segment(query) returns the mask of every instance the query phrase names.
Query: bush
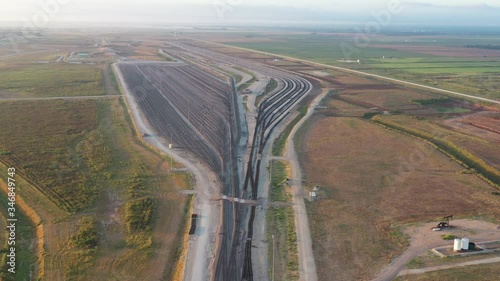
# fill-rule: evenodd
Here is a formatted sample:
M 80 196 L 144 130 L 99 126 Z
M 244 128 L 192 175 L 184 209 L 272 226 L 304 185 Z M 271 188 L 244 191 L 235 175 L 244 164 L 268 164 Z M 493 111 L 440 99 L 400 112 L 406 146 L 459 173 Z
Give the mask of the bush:
M 97 247 L 98 243 L 98 234 L 96 230 L 96 223 L 94 217 L 87 217 L 80 220 L 80 224 L 79 228 L 75 234 L 70 238 L 71 242 L 77 247 L 83 249 L 92 249 Z
M 441 238 L 444 240 L 455 240 L 453 239 L 458 238 L 457 236 L 450 234 L 444 234 L 446 235 L 441 235 Z
M 127 203 L 126 208 L 126 217 L 127 231 L 130 233 L 145 231 L 150 231 L 151 229 L 152 217 L 154 202 L 152 198 L 142 198 Z

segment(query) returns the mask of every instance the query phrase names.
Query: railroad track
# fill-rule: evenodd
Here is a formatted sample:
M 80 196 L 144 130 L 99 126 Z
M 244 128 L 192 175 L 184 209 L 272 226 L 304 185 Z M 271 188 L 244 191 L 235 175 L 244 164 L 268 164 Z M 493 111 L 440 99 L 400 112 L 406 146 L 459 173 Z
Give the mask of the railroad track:
M 246 61 L 226 55 L 176 42 L 176 52 L 188 52 L 188 54 L 174 53 L 176 57 L 184 58 L 193 53 L 211 60 L 233 63 L 278 80 L 278 88 L 259 105 L 256 125 L 251 143 L 250 157 L 246 167 L 244 182 L 240 183 L 237 161 L 240 136 L 240 125 L 237 101 L 237 94 L 234 79 L 227 83 L 187 63 L 166 64 L 156 63 L 123 63 L 119 66 L 136 100 L 152 126 L 158 133 L 176 146 L 185 148 L 194 154 L 214 171 L 223 185 L 221 191 L 224 195 L 234 198 L 243 198 L 257 200 L 263 150 L 276 128 L 286 117 L 293 106 L 312 89 L 310 81 L 282 70 L 275 69 L 250 61 Z M 230 281 L 253 280 L 251 251 L 256 207 L 243 205 L 236 201 L 222 200 L 222 229 L 219 250 L 215 258 L 212 279 L 218 281 Z
M 223 183 L 224 177 L 227 173 L 224 169 L 227 151 L 231 146 L 227 142 L 227 133 L 232 131 L 231 121 L 231 103 L 230 98 L 231 88 L 226 84 L 217 82 L 208 75 L 190 65 L 178 66 L 173 66 L 153 64 L 139 64 L 127 63 L 119 66 L 134 96 L 142 110 L 153 127 L 161 136 L 167 139 L 177 147 L 182 147 L 192 152 L 209 166 L 218 176 Z
M 263 151 L 271 136 L 276 128 L 288 114 L 289 110 L 305 95 L 311 90 L 312 86 L 308 81 L 302 78 L 294 79 L 284 78 L 285 88 L 265 101 L 259 106 L 259 110 L 250 159 L 248 164 L 247 173 L 244 189 L 245 191 L 250 184 L 251 190 L 251 199 L 257 200 L 259 186 L 258 186 L 261 168 Z M 247 228 L 247 237 L 245 245 L 245 260 L 242 275 L 242 280 L 247 281 L 253 280 L 252 257 L 251 253 L 254 223 L 256 206 L 251 206 L 250 215 Z
M 238 65 L 250 70 L 278 80 L 278 88 L 259 105 L 256 125 L 250 147 L 250 156 L 246 168 L 245 178 L 240 191 L 232 187 L 226 194 L 230 196 L 257 200 L 259 188 L 259 182 L 263 150 L 270 139 L 277 126 L 286 118 L 291 108 L 305 95 L 312 89 L 312 84 L 305 79 L 285 71 L 272 68 L 255 62 L 244 60 L 201 48 L 181 43 L 169 43 L 179 51 L 185 50 L 184 58 L 194 54 L 211 60 Z M 213 280 L 220 281 L 228 281 L 253 280 L 252 258 L 251 253 L 256 206 L 247 207 L 237 202 L 230 202 L 224 201 L 223 216 L 223 230 L 220 251 L 217 256 L 215 266 Z M 244 218 L 249 213 L 249 217 L 244 230 L 239 231 Z M 234 116 L 239 116 L 235 112 Z

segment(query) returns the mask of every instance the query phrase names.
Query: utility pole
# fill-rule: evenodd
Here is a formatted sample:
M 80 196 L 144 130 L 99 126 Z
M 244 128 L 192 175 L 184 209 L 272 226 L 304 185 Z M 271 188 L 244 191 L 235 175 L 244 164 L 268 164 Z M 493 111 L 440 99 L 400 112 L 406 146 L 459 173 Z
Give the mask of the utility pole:
M 275 238 L 273 233 L 272 237 L 273 243 L 273 249 L 272 253 L 273 251 L 272 260 L 272 281 L 274 281 L 274 279 L 275 273 L 274 275 L 275 269 Z
M 172 126 L 173 125 L 169 124 L 170 132 L 170 142 L 169 147 L 173 152 L 173 135 Z M 173 167 L 173 157 L 172 155 L 168 156 L 170 157 L 170 170 L 172 173 Z
M 188 122 L 190 122 L 190 98 L 188 98 Z
M 270 180 L 271 190 L 273 187 L 272 175 L 273 169 L 273 160 L 271 160 L 270 163 Z

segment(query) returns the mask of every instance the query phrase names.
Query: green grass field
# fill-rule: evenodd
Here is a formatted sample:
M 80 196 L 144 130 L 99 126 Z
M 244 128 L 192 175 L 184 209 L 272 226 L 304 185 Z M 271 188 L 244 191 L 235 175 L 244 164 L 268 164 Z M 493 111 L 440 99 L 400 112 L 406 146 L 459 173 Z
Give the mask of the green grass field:
M 293 209 L 290 207 L 272 207 L 268 209 L 267 218 L 267 237 L 269 242 L 268 253 L 268 257 L 271 262 L 274 253 L 275 264 L 274 275 L 273 279 L 278 280 L 298 280 L 298 262 L 296 238 Z M 270 198 L 270 202 L 291 202 L 291 195 L 285 182 L 288 177 L 288 163 L 280 161 L 272 161 L 272 172 Z M 270 275 L 272 271 L 270 267 Z
M 18 208 L 16 214 L 17 221 L 16 224 L 16 273 L 14 274 L 7 272 L 8 266 L 4 263 L 9 247 L 4 240 L 0 247 L 0 262 L 2 262 L 0 273 L 0 280 L 8 281 L 23 280 L 30 280 L 30 276 L 32 276 L 33 264 L 36 258 L 33 253 L 32 240 L 35 236 L 34 227 L 28 217 L 22 212 Z M 9 202 L 4 192 L 0 190 L 0 206 L 3 206 L 0 210 L 0 217 L 7 218 L 7 208 L 5 207 Z M 1 236 L 8 235 L 7 230 Z M 1 179 L 5 180 L 2 175 Z M 2 229 L 3 232 L 6 229 Z
M 80 65 L 58 64 L 33 64 L 14 66 L 9 64 L 0 66 L 0 94 L 2 91 L 12 93 L 19 94 L 19 97 L 52 97 L 75 96 L 89 96 L 104 95 L 104 90 L 102 83 L 102 75 L 100 69 L 95 65 Z
M 431 36 L 427 37 L 395 36 L 389 36 L 373 37 L 369 43 L 361 48 L 356 47 L 354 52 L 350 54 L 350 48 L 355 46 L 352 36 L 348 35 L 287 34 L 277 34 L 265 35 L 255 34 L 247 41 L 229 42 L 225 39 L 224 44 L 308 60 L 315 62 L 339 66 L 424 84 L 489 98 L 500 99 L 500 57 L 448 57 L 421 53 L 414 51 L 399 50 L 390 46 L 403 45 L 431 47 L 461 47 L 465 45 L 484 44 L 498 44 L 500 37 L 486 36 L 472 38 L 465 36 Z M 361 63 L 347 63 L 339 61 L 344 58 L 355 60 L 360 59 Z M 272 40 L 257 42 L 249 40 L 261 37 Z M 387 48 L 380 48 L 380 44 L 387 45 Z M 250 36 L 241 34 L 241 37 Z M 404 41 L 408 38 L 409 42 Z

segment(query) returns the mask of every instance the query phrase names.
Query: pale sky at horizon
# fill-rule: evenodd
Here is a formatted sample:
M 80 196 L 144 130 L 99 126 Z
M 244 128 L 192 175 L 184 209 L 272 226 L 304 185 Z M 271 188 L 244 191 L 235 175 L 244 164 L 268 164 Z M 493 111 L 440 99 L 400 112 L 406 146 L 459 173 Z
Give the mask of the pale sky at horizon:
M 43 11 L 42 3 L 58 2 L 63 4 L 59 5 L 57 13 L 52 17 L 51 21 L 98 21 L 124 21 L 128 19 L 135 21 L 143 19 L 157 22 L 162 20 L 161 11 L 173 11 L 180 4 L 191 4 L 195 3 L 202 4 L 206 8 L 193 12 L 187 9 L 184 15 L 177 13 L 173 16 L 169 15 L 169 19 L 175 21 L 177 16 L 185 20 L 191 16 L 193 19 L 206 18 L 215 19 L 214 4 L 231 5 L 231 11 L 236 11 L 246 6 L 277 6 L 295 8 L 306 8 L 310 11 L 355 12 L 368 14 L 372 11 L 377 11 L 386 7 L 391 0 L 334 0 L 330 1 L 322 0 L 55 0 L 54 0 L 0 0 L 0 21 L 21 21 L 25 18 L 30 18 L 38 12 Z M 475 7 L 483 5 L 500 8 L 500 0 L 482 0 L 478 1 L 464 0 L 400 0 L 404 4 L 418 3 L 434 5 L 442 12 L 455 7 Z

